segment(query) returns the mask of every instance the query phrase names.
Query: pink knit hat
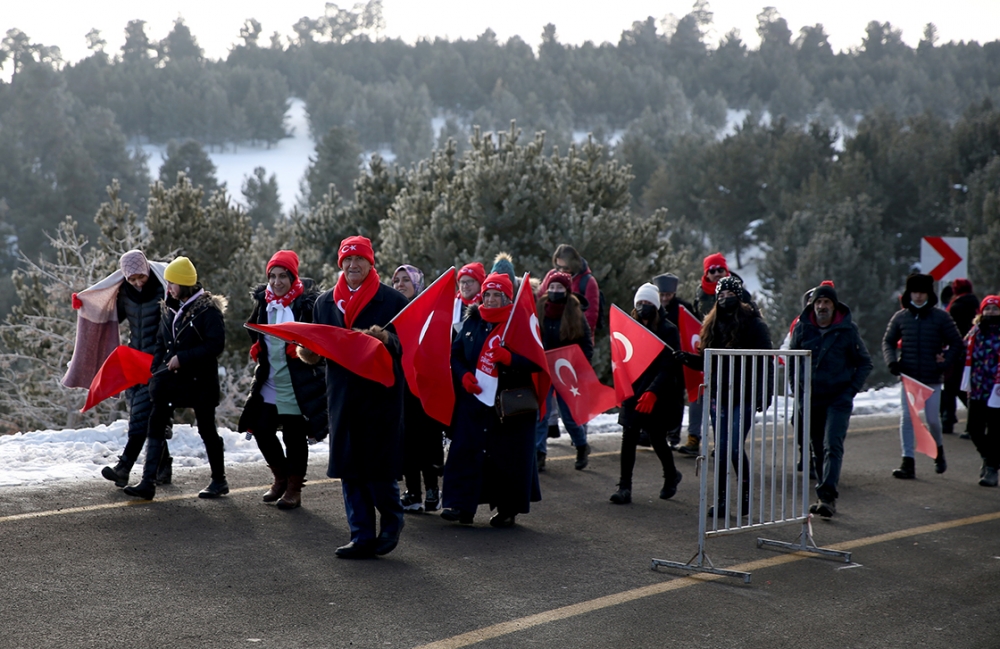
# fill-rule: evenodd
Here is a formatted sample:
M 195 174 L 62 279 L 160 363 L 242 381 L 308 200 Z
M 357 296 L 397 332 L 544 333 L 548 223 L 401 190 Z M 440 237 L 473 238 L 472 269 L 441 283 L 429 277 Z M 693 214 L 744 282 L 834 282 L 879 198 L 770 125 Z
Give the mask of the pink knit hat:
M 134 275 L 144 275 L 148 277 L 150 273 L 150 268 L 147 259 L 142 251 L 133 249 L 123 254 L 120 259 L 120 267 L 126 278 L 132 277 Z

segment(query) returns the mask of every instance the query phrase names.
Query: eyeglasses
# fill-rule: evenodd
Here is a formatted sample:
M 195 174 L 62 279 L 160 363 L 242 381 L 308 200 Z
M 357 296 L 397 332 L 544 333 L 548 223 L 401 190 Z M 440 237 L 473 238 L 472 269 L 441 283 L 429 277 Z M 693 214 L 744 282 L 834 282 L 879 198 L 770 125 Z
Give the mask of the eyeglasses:
M 727 270 L 723 267 L 719 266 L 714 266 L 716 267 L 710 267 L 707 271 L 709 274 L 722 273 L 726 271 Z
M 557 269 L 555 270 L 562 272 L 567 273 L 570 271 L 570 267 L 566 265 L 564 265 L 556 264 L 555 268 Z

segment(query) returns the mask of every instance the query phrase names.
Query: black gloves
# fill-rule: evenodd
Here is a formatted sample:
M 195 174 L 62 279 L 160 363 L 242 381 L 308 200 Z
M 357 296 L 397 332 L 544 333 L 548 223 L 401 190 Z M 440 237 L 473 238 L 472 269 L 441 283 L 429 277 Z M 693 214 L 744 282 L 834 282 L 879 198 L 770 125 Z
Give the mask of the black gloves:
M 893 361 L 888 364 L 888 368 L 891 374 L 898 377 L 901 373 L 900 365 L 898 361 Z

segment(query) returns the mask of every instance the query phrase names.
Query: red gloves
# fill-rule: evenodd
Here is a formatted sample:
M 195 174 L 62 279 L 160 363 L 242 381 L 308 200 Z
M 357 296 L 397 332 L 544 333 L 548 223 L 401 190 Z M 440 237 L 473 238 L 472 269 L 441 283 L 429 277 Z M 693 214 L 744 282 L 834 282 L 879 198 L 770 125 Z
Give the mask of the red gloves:
M 478 381 L 471 372 L 467 372 L 462 378 L 462 387 L 469 393 L 475 395 L 482 393 L 482 388 L 478 386 Z
M 647 391 L 640 396 L 635 407 L 636 412 L 644 414 L 649 414 L 652 412 L 658 397 L 653 393 Z
M 259 341 L 254 342 L 249 351 L 249 355 L 254 362 L 257 362 L 261 350 L 261 346 Z
M 288 343 L 286 346 L 286 355 L 287 355 L 293 358 L 297 358 L 297 349 L 298 345 L 294 343 Z
M 71 300 L 73 310 L 77 310 L 81 309 L 83 305 L 82 301 L 78 298 L 77 293 L 72 293 Z
M 496 347 L 491 351 L 493 359 L 497 364 L 509 366 L 512 361 L 512 356 L 509 350 L 503 347 Z

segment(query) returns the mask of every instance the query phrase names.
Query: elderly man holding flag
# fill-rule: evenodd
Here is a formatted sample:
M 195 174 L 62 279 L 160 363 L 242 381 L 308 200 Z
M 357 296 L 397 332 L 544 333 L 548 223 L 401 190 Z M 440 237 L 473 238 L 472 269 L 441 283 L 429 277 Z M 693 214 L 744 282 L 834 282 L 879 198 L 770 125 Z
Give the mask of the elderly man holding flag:
M 529 512 L 530 503 L 541 499 L 535 456 L 535 425 L 538 418 L 539 395 L 547 394 L 549 387 L 547 367 L 529 282 L 526 274 L 515 300 L 512 282 L 507 274 L 493 273 L 483 280 L 482 306 L 473 305 L 451 349 L 452 371 L 456 388 L 456 405 L 453 437 L 444 472 L 442 519 L 472 525 L 478 504 L 486 503 L 498 512 L 489 520 L 492 526 L 502 528 L 514 526 L 516 515 Z
M 362 357 L 347 365 L 326 359 L 326 373 L 330 442 L 329 477 L 341 479 L 346 512 L 352 541 L 336 550 L 336 556 L 343 558 L 369 558 L 391 552 L 397 545 L 404 522 L 397 480 L 402 470 L 403 431 L 402 427 L 403 387 L 402 352 L 398 337 L 391 329 L 383 329 L 407 304 L 406 297 L 379 281 L 371 241 L 361 235 L 343 239 L 338 252 L 338 263 L 342 272 L 336 286 L 317 297 L 314 310 L 313 322 L 341 328 L 361 330 L 380 341 L 391 354 L 394 379 L 390 385 L 360 376 L 358 370 L 367 363 Z M 298 356 L 306 362 L 317 363 L 320 356 L 301 347 Z M 376 510 L 381 517 L 381 530 L 376 536 Z

